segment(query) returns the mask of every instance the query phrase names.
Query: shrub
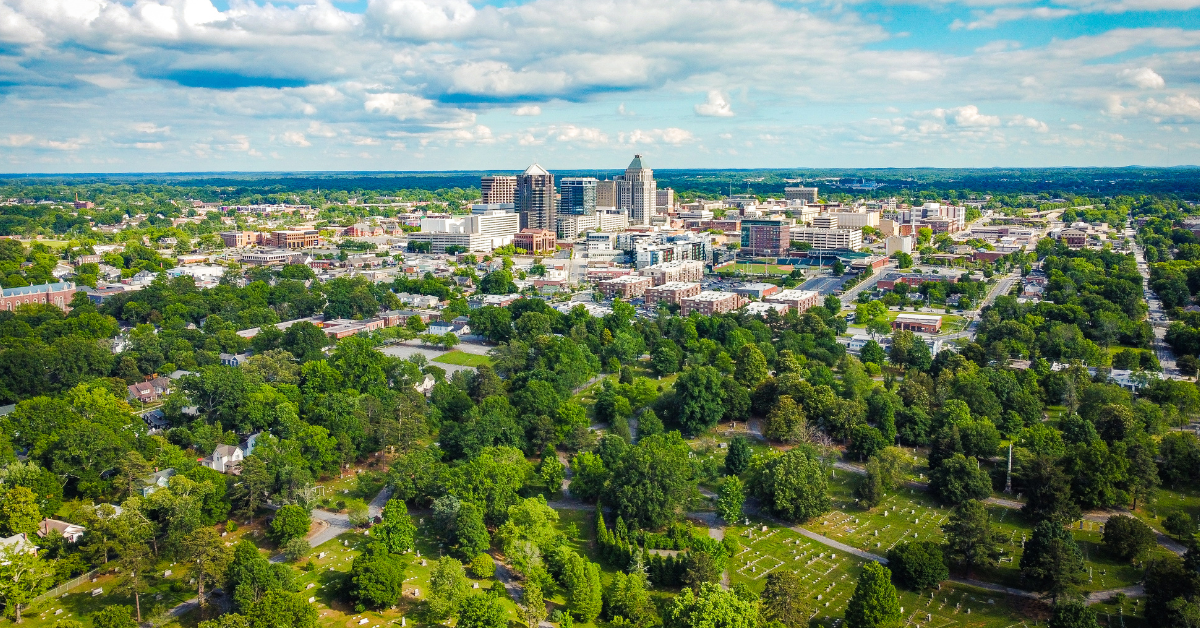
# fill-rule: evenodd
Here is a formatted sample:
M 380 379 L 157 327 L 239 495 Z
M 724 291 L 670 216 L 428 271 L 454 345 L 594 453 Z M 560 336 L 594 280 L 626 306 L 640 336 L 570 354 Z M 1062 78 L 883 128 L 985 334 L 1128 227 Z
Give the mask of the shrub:
M 496 569 L 494 560 L 488 553 L 479 553 L 473 560 L 470 566 L 472 574 L 477 578 L 485 579 L 494 577 Z
M 940 544 L 928 541 L 902 543 L 888 551 L 887 556 L 892 573 L 901 584 L 907 588 L 915 590 L 921 590 L 933 588 L 949 577 L 948 571 Z

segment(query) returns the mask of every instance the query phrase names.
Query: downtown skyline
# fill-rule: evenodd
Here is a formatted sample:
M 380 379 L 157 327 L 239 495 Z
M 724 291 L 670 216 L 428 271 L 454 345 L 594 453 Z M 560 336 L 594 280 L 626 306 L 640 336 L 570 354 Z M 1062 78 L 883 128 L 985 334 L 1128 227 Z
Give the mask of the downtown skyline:
M 1200 163 L 1200 143 L 1191 137 L 1200 109 L 1196 59 L 1200 50 L 1200 2 L 1194 0 L 794 3 L 736 0 L 590 3 L 579 0 L 540 0 L 502 5 L 451 0 L 398 0 L 287 2 L 184 0 L 0 0 L 0 172 L 103 172 L 347 170 L 519 170 L 533 161 L 553 170 L 619 167 L 634 152 L 645 154 L 656 168 L 1171 165 Z

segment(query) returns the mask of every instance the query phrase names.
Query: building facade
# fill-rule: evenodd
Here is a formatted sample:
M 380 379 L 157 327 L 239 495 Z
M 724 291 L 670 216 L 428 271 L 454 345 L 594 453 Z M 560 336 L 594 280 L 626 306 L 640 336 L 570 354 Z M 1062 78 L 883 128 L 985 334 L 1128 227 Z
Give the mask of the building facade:
M 591 215 L 595 213 L 597 205 L 597 188 L 598 180 L 590 177 L 566 177 L 559 180 L 559 190 L 560 196 L 558 210 L 558 215 Z
M 940 332 L 942 319 L 940 316 L 913 314 L 900 314 L 892 322 L 892 329 L 895 331 L 909 331 L 927 334 L 935 334 Z
M 790 226 L 786 221 L 777 220 L 743 219 L 741 223 L 741 249 L 751 255 L 758 255 L 777 256 L 785 254 L 790 247 L 791 237 Z
M 704 262 L 700 260 L 678 260 L 646 267 L 639 271 L 640 275 L 651 278 L 656 287 L 670 283 L 685 282 L 697 282 L 702 279 L 704 271 Z
M 643 296 L 647 290 L 653 286 L 652 278 L 633 275 L 626 275 L 609 280 L 600 282 L 597 288 L 608 298 L 615 298 L 630 299 Z
M 862 246 L 862 231 L 857 229 L 792 228 L 789 233 L 792 240 L 809 244 L 815 250 L 836 250 L 841 249 L 856 250 Z
M 698 294 L 681 300 L 681 316 L 688 316 L 693 312 L 697 312 L 703 315 L 707 315 L 730 312 L 738 309 L 744 305 L 744 300 L 740 295 L 731 292 L 703 291 Z
M 489 252 L 494 249 L 514 243 L 514 237 L 519 230 L 519 216 L 511 212 L 492 210 L 481 213 L 452 218 L 431 218 L 422 220 L 421 232 L 409 234 L 409 240 L 415 242 L 429 242 L 432 253 L 446 253 L 448 246 L 467 251 Z
M 616 181 L 617 186 L 617 208 L 627 211 L 630 225 L 649 225 L 654 214 L 657 199 L 656 190 L 656 183 L 653 178 L 653 170 L 644 167 L 642 156 L 637 154 L 627 168 L 625 174 Z
M 73 282 L 58 282 L 54 283 L 2 289 L 0 293 L 0 310 L 11 312 L 21 305 L 34 304 L 51 304 L 66 312 L 70 311 L 70 303 L 77 289 Z
M 314 247 L 319 244 L 319 232 L 316 230 L 310 230 L 298 231 L 288 230 L 286 231 L 275 231 L 271 232 L 268 241 L 269 245 L 277 248 L 294 249 Z
M 513 242 L 516 247 L 534 253 L 539 252 L 554 251 L 556 247 L 556 235 L 553 231 L 537 229 L 523 229 L 514 235 Z
M 251 245 L 261 244 L 263 241 L 261 233 L 252 231 L 242 231 L 223 232 L 219 234 L 226 248 L 239 248 Z
M 790 201 L 804 201 L 808 203 L 817 203 L 818 189 L 815 187 L 785 187 L 785 198 Z
M 494 175 L 481 177 L 482 204 L 514 204 L 517 184 L 517 176 Z
M 597 183 L 597 207 L 617 208 L 617 181 L 613 180 L 604 180 Z
M 644 295 L 646 304 L 654 304 L 660 302 L 664 302 L 676 305 L 680 305 L 683 299 L 698 295 L 702 289 L 700 283 L 680 281 L 672 281 L 646 289 Z
M 556 230 L 556 197 L 554 176 L 537 164 L 533 164 L 518 178 L 514 201 L 516 211 L 519 216 L 519 229 L 527 228 L 551 230 Z
M 819 292 L 808 290 L 789 289 L 764 297 L 763 301 L 769 303 L 775 303 L 787 305 L 791 309 L 795 311 L 799 314 L 804 313 L 807 309 L 821 304 L 821 298 Z

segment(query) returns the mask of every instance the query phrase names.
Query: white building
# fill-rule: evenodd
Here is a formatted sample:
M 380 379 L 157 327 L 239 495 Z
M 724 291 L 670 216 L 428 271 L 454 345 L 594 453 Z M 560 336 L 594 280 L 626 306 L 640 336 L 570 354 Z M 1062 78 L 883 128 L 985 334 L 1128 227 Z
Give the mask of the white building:
M 913 249 L 913 238 L 910 236 L 905 236 L 893 235 L 885 239 L 886 253 L 889 256 L 898 252 L 911 253 Z
M 616 180 L 617 209 L 625 210 L 629 217 L 629 225 L 649 225 L 654 214 L 657 199 L 656 188 L 656 183 L 653 178 L 653 171 L 643 166 L 641 154 L 635 156 L 627 168 L 625 174 Z M 597 199 L 597 206 L 600 206 L 599 191 L 598 186 Z
M 860 229 L 868 226 L 874 228 L 879 227 L 880 221 L 880 213 L 870 211 L 866 212 L 838 212 L 830 214 L 837 218 L 839 228 L 856 228 Z
M 791 240 L 810 244 L 814 250 L 830 250 L 843 249 L 856 250 L 863 245 L 862 233 L 861 229 L 833 229 L 811 228 L 791 228 Z
M 777 303 L 763 302 L 759 301 L 750 303 L 745 306 L 742 311 L 748 315 L 753 316 L 766 316 L 769 312 L 773 311 L 777 312 L 780 316 L 786 315 L 790 309 L 789 305 L 782 303 Z
M 489 252 L 494 249 L 514 243 L 512 238 L 520 229 L 520 219 L 518 214 L 500 210 L 488 210 L 468 216 L 447 218 L 429 218 L 421 220 L 421 232 L 410 234 L 410 241 L 431 243 L 431 252 L 442 253 L 450 246 L 461 247 L 468 251 Z

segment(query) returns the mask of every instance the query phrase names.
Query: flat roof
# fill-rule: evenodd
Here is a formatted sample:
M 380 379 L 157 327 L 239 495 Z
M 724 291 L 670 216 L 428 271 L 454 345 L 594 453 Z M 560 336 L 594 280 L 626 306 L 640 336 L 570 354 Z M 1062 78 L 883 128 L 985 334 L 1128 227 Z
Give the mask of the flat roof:
M 899 314 L 895 320 L 898 321 L 904 321 L 924 323 L 930 323 L 939 322 L 942 320 L 942 316 L 915 314 Z
M 730 298 L 736 298 L 738 294 L 730 292 L 708 291 L 704 291 L 696 295 L 688 298 L 685 300 L 714 301 L 718 301 Z
M 810 290 L 786 289 L 768 297 L 772 300 L 784 300 L 803 299 L 810 298 L 815 295 L 819 296 L 819 292 Z
M 671 281 L 655 287 L 651 289 L 655 290 L 676 290 L 687 289 L 699 286 L 699 283 L 693 282 Z

